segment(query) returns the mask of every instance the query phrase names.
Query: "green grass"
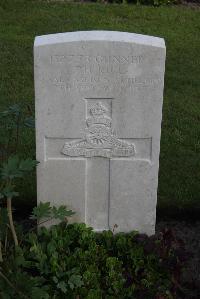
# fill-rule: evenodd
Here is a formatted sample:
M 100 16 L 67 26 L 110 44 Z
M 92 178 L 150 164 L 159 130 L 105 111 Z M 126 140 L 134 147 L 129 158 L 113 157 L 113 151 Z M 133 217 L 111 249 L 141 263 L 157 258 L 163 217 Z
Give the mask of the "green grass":
M 200 10 L 183 7 L 155 7 L 124 5 L 108 5 L 89 3 L 67 3 L 61 2 L 1 0 L 0 7 L 0 110 L 12 103 L 21 102 L 34 104 L 33 57 L 33 42 L 36 35 L 69 31 L 102 29 L 107 30 L 118 30 L 164 37 L 166 42 L 167 52 L 162 131 L 159 182 L 159 197 L 158 206 L 160 211 L 177 213 L 181 211 L 194 209 L 192 213 L 200 209 L 200 87 L 199 83 L 200 77 Z M 28 185 L 24 183 L 22 192 L 23 198 L 30 199 L 35 198 L 35 182 L 30 178 Z M 35 147 L 33 134 L 24 136 L 25 144 L 23 150 L 27 151 L 27 155 L 34 154 Z

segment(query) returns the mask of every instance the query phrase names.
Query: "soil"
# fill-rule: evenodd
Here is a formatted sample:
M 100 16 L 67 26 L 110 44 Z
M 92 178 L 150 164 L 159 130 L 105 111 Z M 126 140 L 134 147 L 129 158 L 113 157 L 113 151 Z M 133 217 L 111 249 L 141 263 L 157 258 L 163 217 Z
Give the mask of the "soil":
M 186 251 L 189 253 L 188 258 L 186 262 L 184 271 L 182 277 L 183 285 L 189 290 L 185 292 L 188 293 L 187 297 L 184 296 L 184 298 L 189 299 L 200 299 L 200 221 L 193 222 L 179 221 L 159 221 L 156 226 L 156 233 L 165 228 L 172 229 L 176 237 L 182 239 L 184 242 Z
M 182 0 L 180 3 L 180 5 L 187 6 L 187 7 L 195 9 L 199 9 L 200 7 L 200 0 Z

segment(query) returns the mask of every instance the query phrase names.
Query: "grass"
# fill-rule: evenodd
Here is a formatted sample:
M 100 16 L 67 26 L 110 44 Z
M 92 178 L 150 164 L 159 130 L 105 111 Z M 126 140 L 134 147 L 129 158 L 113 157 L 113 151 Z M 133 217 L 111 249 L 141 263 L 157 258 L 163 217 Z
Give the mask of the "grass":
M 175 7 L 152 7 L 142 6 L 87 3 L 74 3 L 46 1 L 1 0 L 0 7 L 0 110 L 13 103 L 19 102 L 28 103 L 34 106 L 33 52 L 33 42 L 36 35 L 79 30 L 93 30 L 97 29 L 125 31 L 164 37 L 166 42 L 167 50 L 165 85 L 162 130 L 158 198 L 158 209 L 162 216 L 162 211 L 166 214 L 177 214 L 183 211 L 192 211 L 193 216 L 195 211 L 200 211 L 200 87 L 199 83 L 200 75 L 200 41 L 199 37 L 200 27 L 200 10 L 179 6 Z M 33 177 L 21 187 L 22 198 L 33 201 L 36 197 L 35 181 Z M 33 134 L 24 134 L 22 150 L 26 153 L 34 155 L 35 147 Z

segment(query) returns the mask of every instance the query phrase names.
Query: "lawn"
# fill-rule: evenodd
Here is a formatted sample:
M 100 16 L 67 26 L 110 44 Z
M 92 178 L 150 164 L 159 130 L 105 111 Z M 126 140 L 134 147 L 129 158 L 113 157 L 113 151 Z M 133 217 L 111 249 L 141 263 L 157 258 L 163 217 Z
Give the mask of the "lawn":
M 192 218 L 200 212 L 200 87 L 199 83 L 200 77 L 200 10 L 181 6 L 173 7 L 156 7 L 87 3 L 74 3 L 46 1 L 31 1 L 1 0 L 0 9 L 0 111 L 12 103 L 25 103 L 34 109 L 33 47 L 34 37 L 38 35 L 61 32 L 83 30 L 93 30 L 97 29 L 126 31 L 163 37 L 166 41 L 167 53 L 164 98 L 162 131 L 158 199 L 158 209 L 159 215 L 174 215 L 191 213 Z M 36 197 L 35 177 L 31 176 L 21 187 L 21 199 L 33 204 Z M 34 133 L 22 133 L 21 150 L 25 156 L 35 155 Z

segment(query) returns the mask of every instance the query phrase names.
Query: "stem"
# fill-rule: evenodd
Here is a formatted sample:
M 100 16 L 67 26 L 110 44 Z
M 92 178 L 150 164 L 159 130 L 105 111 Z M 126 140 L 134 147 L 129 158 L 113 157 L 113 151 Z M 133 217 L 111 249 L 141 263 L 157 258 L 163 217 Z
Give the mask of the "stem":
M 18 246 L 18 241 L 14 225 L 13 221 L 12 212 L 11 198 L 7 198 L 7 208 L 9 220 L 10 227 L 13 237 L 15 245 L 15 247 Z
M 5 238 L 4 247 L 4 251 L 7 252 L 7 248 L 8 234 L 8 228 L 6 228 Z
M 17 126 L 16 137 L 15 152 L 16 154 L 17 151 L 19 139 L 19 129 L 20 119 L 20 115 L 18 115 L 17 122 Z
M 1 161 L 2 163 L 5 159 L 4 154 L 6 151 L 5 145 L 1 144 L 0 143 L 1 153 L 1 159 L 0 157 Z
M 8 141 L 6 147 L 6 154 L 7 152 L 6 158 L 8 159 L 10 152 L 9 148 L 10 146 L 11 138 L 12 134 L 12 130 L 9 130 L 8 133 Z
M 0 262 L 3 262 L 2 249 L 2 240 L 0 238 Z M 1 212 L 1 207 L 0 210 Z
M 29 232 L 32 232 L 35 228 L 40 226 L 45 223 L 54 219 L 54 217 L 51 217 L 43 221 L 37 223 L 37 225 L 29 230 Z M 67 222 L 67 218 L 65 221 Z
M 39 222 L 38 221 L 37 226 L 39 226 L 45 223 L 54 219 L 54 217 L 51 217 L 41 222 Z
M 38 222 L 37 225 L 30 229 L 29 228 L 29 233 L 35 230 L 36 227 L 38 227 L 43 224 L 54 219 L 54 217 L 51 217 L 41 222 Z
M 33 115 L 32 109 L 30 104 L 27 105 L 27 106 L 30 117 L 31 116 Z
M 0 262 L 3 262 L 2 249 L 2 241 L 0 239 Z

